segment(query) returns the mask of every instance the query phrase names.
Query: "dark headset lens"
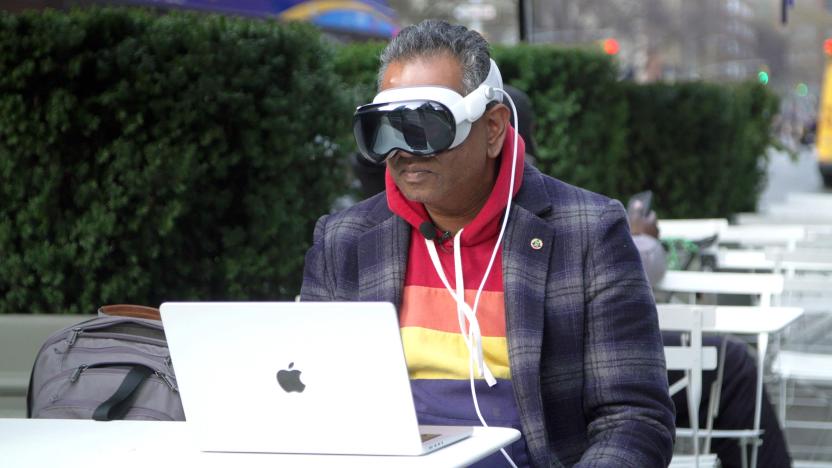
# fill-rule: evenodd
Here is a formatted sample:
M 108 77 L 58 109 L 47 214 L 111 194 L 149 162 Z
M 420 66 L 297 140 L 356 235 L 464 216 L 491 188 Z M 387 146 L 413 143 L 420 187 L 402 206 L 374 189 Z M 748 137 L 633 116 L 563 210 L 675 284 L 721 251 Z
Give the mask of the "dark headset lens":
M 453 141 L 455 134 L 455 121 L 451 112 L 442 104 L 432 101 L 414 101 L 380 104 L 373 104 L 360 107 L 356 112 L 354 120 L 354 134 L 359 148 L 364 155 L 376 162 L 382 162 L 392 150 L 399 149 L 415 155 L 428 156 L 447 149 Z

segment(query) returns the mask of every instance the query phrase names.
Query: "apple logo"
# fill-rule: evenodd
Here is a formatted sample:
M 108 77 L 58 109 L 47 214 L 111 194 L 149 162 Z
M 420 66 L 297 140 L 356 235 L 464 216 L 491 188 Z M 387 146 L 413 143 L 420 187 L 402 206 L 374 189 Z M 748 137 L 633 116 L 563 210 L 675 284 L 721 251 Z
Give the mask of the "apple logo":
M 296 369 L 292 369 L 294 364 L 292 361 L 288 367 L 288 369 L 281 370 L 277 372 L 277 382 L 284 391 L 289 392 L 303 392 L 305 388 L 305 384 L 300 381 L 301 371 Z

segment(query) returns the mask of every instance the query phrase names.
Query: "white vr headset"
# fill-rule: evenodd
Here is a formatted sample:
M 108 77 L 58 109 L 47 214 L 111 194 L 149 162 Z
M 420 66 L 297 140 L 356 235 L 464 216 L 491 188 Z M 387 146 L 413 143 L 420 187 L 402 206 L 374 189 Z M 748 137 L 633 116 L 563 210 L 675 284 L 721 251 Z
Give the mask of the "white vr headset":
M 489 74 L 476 90 L 463 97 L 452 89 L 436 86 L 419 86 L 388 89 L 376 95 L 372 103 L 358 107 L 354 115 L 354 133 L 359 150 L 370 161 L 380 163 L 384 161 L 398 149 L 414 155 L 427 157 L 458 146 L 467 138 L 472 124 L 484 114 L 487 105 L 491 102 L 500 102 L 502 98 L 502 78 L 496 63 L 491 59 Z

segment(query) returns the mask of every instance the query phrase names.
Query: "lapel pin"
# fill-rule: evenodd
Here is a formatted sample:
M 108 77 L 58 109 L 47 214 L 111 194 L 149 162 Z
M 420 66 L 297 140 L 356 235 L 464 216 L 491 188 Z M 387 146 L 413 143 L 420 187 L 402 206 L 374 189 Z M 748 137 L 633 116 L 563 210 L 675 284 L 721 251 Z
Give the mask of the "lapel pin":
M 542 249 L 543 245 L 543 241 L 542 240 L 538 238 L 533 238 L 530 243 L 531 247 L 535 250 L 539 250 Z

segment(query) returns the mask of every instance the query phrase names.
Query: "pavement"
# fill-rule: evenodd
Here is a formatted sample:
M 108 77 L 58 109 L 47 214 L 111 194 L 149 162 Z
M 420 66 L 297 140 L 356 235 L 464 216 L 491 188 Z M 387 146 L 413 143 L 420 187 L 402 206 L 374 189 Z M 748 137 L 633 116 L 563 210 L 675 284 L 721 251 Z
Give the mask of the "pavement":
M 763 211 L 771 205 L 785 202 L 788 194 L 801 192 L 816 193 L 832 193 L 832 191 L 825 189 L 818 169 L 814 147 L 800 147 L 795 158 L 783 151 L 770 151 L 767 175 L 767 184 L 758 202 L 758 210 Z M 809 429 L 786 427 L 785 431 L 795 467 L 832 467 L 832 430 Z M 822 385 L 811 385 L 803 383 L 790 387 L 789 392 L 788 420 L 822 420 L 832 423 L 832 388 Z M 771 380 L 766 387 L 773 403 L 778 400 L 778 386 L 776 381 Z M 832 336 L 825 336 L 813 341 L 813 345 L 832 349 Z
M 758 209 L 761 211 L 772 204 L 784 202 L 788 193 L 802 192 L 817 193 L 832 193 L 824 188 L 821 176 L 818 169 L 816 156 L 814 152 L 814 147 L 800 147 L 794 159 L 784 151 L 770 150 L 768 154 L 769 158 L 769 166 L 767 172 L 767 183 L 758 203 Z

